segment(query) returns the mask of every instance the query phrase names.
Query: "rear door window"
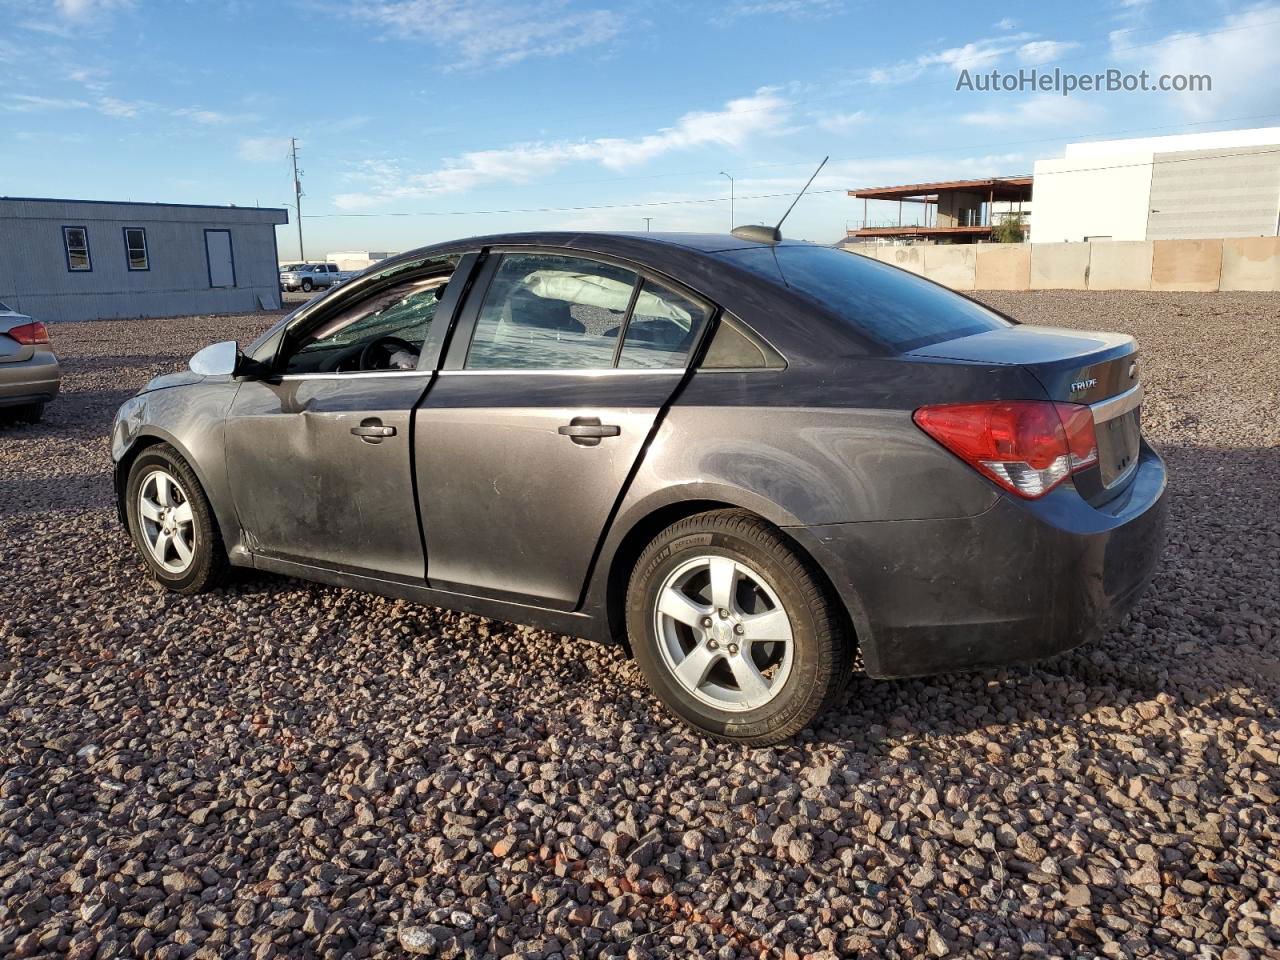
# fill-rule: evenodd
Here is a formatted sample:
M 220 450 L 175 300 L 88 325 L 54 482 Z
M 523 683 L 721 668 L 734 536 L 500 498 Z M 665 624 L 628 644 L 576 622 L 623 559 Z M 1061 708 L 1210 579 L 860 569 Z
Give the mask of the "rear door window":
M 899 353 L 934 343 L 1013 325 L 988 308 L 915 275 L 848 252 L 831 248 L 798 244 L 756 247 L 725 252 L 722 256 L 809 300 L 816 301 L 862 334 Z
M 650 279 L 645 279 L 636 299 L 617 365 L 621 368 L 648 368 L 683 367 L 697 335 L 707 318 L 707 310 L 682 294 Z
M 635 273 L 604 262 L 554 254 L 505 253 L 485 295 L 465 364 L 467 369 L 607 369 L 613 367 L 619 335 L 639 279 Z

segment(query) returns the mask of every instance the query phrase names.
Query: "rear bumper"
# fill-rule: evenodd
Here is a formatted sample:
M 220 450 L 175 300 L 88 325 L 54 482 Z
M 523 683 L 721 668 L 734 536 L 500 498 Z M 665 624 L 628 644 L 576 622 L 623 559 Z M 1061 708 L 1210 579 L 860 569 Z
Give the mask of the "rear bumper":
M 52 401 L 59 392 L 61 377 L 59 364 L 55 355 L 48 351 L 38 351 L 28 360 L 0 364 L 0 406 L 8 406 Z
M 822 564 L 851 612 L 867 672 L 878 677 L 910 676 L 1034 660 L 1060 653 L 1097 637 L 1106 625 L 1120 618 L 1146 589 L 1162 551 L 1166 512 L 1166 470 L 1160 457 L 1144 441 L 1133 481 L 1119 497 L 1096 509 L 1067 484 L 1037 502 L 1004 497 L 982 515 L 960 519 L 856 523 L 787 529 Z

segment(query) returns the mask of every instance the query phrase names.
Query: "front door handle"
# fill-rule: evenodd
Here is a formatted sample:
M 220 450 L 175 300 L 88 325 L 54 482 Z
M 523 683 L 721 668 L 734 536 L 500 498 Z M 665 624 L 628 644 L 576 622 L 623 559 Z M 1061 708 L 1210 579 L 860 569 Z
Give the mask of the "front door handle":
M 600 443 L 601 438 L 619 436 L 621 431 L 619 426 L 615 425 L 601 424 L 599 418 L 593 417 L 574 417 L 568 425 L 563 425 L 558 428 L 558 433 L 571 439 L 574 443 L 585 446 L 594 446 Z
M 396 429 L 391 426 L 385 426 L 376 418 L 365 419 L 359 426 L 351 428 L 350 433 L 361 438 L 363 442 L 373 444 L 380 443 L 382 439 L 396 436 Z

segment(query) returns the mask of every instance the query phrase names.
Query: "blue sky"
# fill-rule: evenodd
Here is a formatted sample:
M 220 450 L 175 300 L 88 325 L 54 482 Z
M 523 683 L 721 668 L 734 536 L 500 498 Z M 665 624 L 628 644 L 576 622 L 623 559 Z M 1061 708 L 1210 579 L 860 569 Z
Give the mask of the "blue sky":
M 831 242 L 862 215 L 862 204 L 843 195 L 851 187 L 1030 172 L 1035 158 L 1058 155 L 1066 141 L 1280 124 L 1280 3 L 1083 0 L 1072 4 L 874 3 L 864 0 L 650 0 L 622 3 L 587 0 L 332 0 L 205 0 L 0 0 L 0 132 L 0 194 L 279 206 L 292 199 L 287 140 L 301 142 L 307 255 L 342 249 L 402 249 L 454 236 L 526 228 L 645 229 L 724 230 L 729 223 L 727 171 L 735 177 L 737 222 L 774 220 L 823 155 L 833 159 L 788 223 L 787 234 Z M 1014 70 L 1026 66 L 1087 73 L 1107 69 L 1212 75 L 1211 94 L 957 92 L 958 71 Z M 293 226 L 279 233 L 282 257 L 297 252 Z M 886 204 L 871 217 L 897 216 Z

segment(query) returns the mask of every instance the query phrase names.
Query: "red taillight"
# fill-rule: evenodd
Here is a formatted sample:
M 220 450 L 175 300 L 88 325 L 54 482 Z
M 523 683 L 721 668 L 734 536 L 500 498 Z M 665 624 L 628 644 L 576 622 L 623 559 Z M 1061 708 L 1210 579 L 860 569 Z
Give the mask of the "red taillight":
M 49 339 L 47 329 L 44 323 L 36 321 L 11 328 L 4 333 L 19 343 L 26 345 L 45 344 L 49 343 Z
M 1073 473 L 1096 462 L 1097 452 L 1092 411 L 1083 405 L 1042 401 L 1002 401 L 985 403 L 940 405 L 918 408 L 913 417 L 918 426 L 947 449 L 1008 490 L 1030 500 L 1043 496 Z

